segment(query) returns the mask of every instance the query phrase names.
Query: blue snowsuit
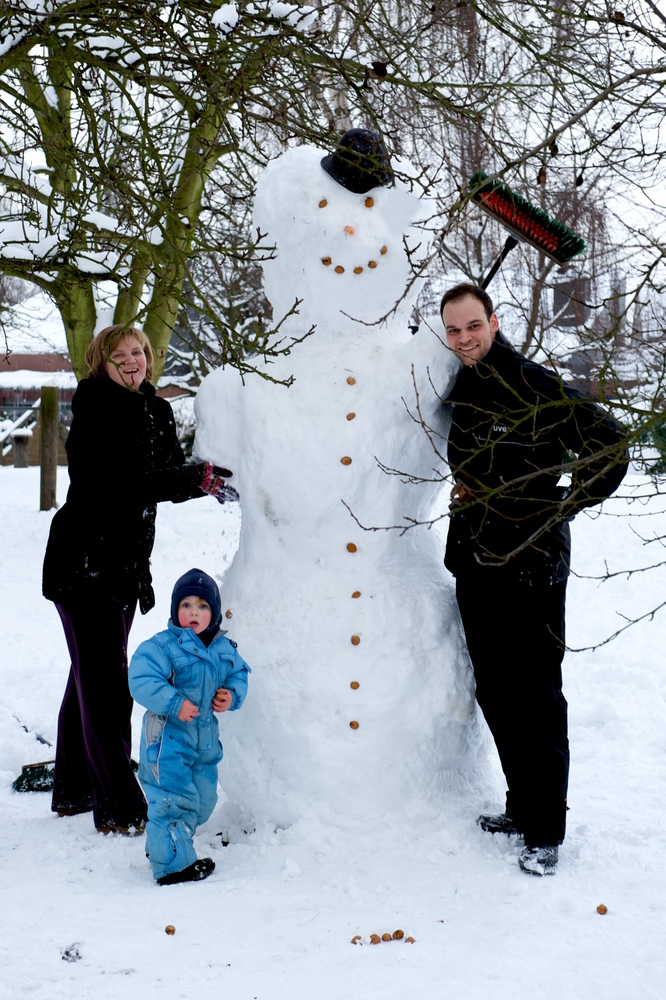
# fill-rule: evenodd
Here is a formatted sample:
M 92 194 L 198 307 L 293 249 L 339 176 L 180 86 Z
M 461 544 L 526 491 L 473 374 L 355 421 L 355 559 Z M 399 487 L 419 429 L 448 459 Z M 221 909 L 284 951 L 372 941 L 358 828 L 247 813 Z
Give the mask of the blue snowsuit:
M 143 720 L 138 776 L 148 801 L 148 822 L 146 830 L 146 850 L 156 879 L 187 867 L 197 861 L 192 839 L 196 828 L 210 817 L 217 801 L 217 767 L 223 755 L 216 716 L 211 706 L 217 689 L 226 687 L 233 695 L 230 711 L 238 709 L 246 698 L 248 666 L 237 652 L 236 643 L 219 633 L 207 648 L 191 628 L 179 628 L 169 621 L 167 629 L 141 644 L 132 658 L 129 670 L 129 686 L 133 698 L 148 709 Z M 180 721 L 177 714 L 186 698 L 199 708 L 200 715 L 191 722 Z

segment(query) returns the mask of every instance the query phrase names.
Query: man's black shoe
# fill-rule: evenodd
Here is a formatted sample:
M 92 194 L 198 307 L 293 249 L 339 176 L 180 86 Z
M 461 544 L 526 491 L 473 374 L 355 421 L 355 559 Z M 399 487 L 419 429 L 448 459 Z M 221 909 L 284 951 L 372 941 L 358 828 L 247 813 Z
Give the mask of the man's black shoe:
M 477 824 L 485 831 L 493 834 L 498 833 L 503 833 L 507 835 L 522 834 L 522 830 L 517 825 L 514 819 L 505 813 L 500 814 L 481 814 L 477 819 Z
M 209 858 L 204 858 L 196 861 L 188 867 L 177 872 L 171 873 L 161 877 L 156 880 L 159 885 L 169 885 L 202 880 L 211 875 L 215 868 L 215 864 L 213 860 Z
M 519 858 L 519 865 L 521 869 L 527 873 L 537 876 L 551 875 L 555 874 L 558 862 L 558 846 L 554 845 L 547 845 L 536 847 L 525 846 L 523 849 Z

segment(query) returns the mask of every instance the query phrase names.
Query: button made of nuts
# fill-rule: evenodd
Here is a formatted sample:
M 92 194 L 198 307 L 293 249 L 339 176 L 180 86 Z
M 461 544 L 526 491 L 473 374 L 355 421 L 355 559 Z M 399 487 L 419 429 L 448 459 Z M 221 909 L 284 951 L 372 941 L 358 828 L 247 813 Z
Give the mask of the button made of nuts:
M 405 943 L 416 943 L 414 937 L 405 937 L 404 931 L 398 929 L 391 934 L 387 932 L 381 935 L 373 934 L 364 939 L 361 935 L 356 935 L 351 939 L 351 943 L 355 945 L 371 944 L 375 945 L 384 942 L 389 942 L 393 940 L 404 940 Z

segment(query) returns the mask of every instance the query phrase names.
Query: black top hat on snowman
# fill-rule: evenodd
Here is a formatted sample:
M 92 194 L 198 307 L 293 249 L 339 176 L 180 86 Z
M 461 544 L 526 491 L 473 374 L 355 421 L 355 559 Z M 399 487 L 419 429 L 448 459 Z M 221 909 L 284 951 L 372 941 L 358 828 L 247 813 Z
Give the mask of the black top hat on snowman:
M 386 148 L 379 134 L 369 129 L 349 129 L 341 138 L 335 150 L 321 160 L 321 166 L 335 181 L 348 190 L 355 193 L 365 193 L 375 187 L 393 185 L 394 178 Z

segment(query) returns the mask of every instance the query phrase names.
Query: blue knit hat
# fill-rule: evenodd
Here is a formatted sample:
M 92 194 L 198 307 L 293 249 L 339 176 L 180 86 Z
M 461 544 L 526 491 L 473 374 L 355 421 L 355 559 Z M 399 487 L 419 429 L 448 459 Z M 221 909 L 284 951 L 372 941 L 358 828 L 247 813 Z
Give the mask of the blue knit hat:
M 219 629 L 222 616 L 219 588 L 213 578 L 198 568 L 193 568 L 178 579 L 172 592 L 171 609 L 171 621 L 178 627 L 178 606 L 183 599 L 188 596 L 194 596 L 202 598 L 210 605 L 212 612 L 211 623 L 207 629 L 197 635 L 207 646 Z

